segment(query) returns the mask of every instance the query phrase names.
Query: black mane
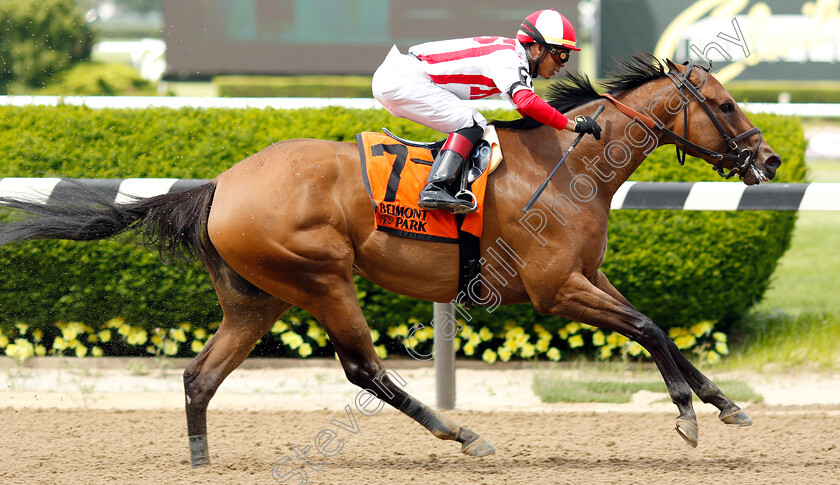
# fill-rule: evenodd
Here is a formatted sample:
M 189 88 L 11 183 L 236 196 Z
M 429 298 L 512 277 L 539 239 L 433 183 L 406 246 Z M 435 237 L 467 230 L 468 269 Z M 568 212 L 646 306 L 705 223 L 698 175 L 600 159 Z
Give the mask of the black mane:
M 666 73 L 663 64 L 651 54 L 642 53 L 632 56 L 627 60 L 621 59 L 616 61 L 617 65 L 616 69 L 609 73 L 608 78 L 599 83 L 608 93 L 613 94 L 637 87 L 649 81 L 664 77 Z M 589 102 L 602 98 L 591 82 L 587 75 L 579 73 L 567 73 L 566 78 L 552 83 L 548 88 L 548 93 L 545 99 L 550 105 L 559 111 L 564 113 Z M 499 128 L 506 128 L 520 130 L 532 129 L 543 125 L 529 116 L 512 121 L 504 121 L 494 120 L 491 124 Z

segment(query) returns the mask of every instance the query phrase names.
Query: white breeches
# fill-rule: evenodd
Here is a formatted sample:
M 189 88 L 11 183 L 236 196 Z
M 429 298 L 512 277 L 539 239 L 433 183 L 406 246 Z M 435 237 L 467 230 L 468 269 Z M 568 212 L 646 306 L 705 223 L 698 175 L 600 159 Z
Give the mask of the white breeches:
M 451 92 L 433 83 L 422 68 L 422 62 L 414 56 L 401 54 L 395 45 L 372 77 L 372 88 L 374 97 L 394 116 L 404 118 L 447 134 L 477 124 L 483 128 L 487 127 L 487 120 L 476 110 L 468 105 Z

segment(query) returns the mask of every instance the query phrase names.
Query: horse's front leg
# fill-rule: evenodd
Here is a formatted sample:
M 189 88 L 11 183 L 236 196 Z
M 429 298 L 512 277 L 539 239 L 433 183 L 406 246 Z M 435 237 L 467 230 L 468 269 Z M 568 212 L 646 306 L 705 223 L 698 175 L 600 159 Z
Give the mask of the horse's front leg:
M 719 418 L 726 424 L 733 427 L 748 426 L 752 424 L 751 418 L 720 390 L 716 384 L 701 372 L 686 358 L 670 337 L 667 341 L 668 349 L 686 380 L 699 398 L 705 403 L 711 404 L 720 410 Z M 598 271 L 592 279 L 594 285 L 625 305 L 632 306 L 628 300 L 616 289 L 602 272 Z
M 639 343 L 650 353 L 664 380 L 672 400 L 679 410 L 679 415 L 676 421 L 676 431 L 693 447 L 697 447 L 698 431 L 696 416 L 692 403 L 692 391 L 669 350 L 668 345 L 669 338 L 664 331 L 632 306 L 620 301 L 596 286 L 588 279 L 580 273 L 571 274 L 552 298 L 538 298 L 534 303 L 538 311 L 548 314 L 562 316 L 605 329 L 615 331 Z

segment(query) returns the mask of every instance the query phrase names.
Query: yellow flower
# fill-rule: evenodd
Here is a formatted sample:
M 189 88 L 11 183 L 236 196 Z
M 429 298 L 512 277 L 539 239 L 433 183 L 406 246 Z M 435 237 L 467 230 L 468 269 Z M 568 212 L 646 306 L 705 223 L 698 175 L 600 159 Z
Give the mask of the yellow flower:
M 604 346 L 600 347 L 600 357 L 602 360 L 606 360 L 612 357 L 612 353 L 613 347 L 604 345 L 606 346 Z
M 310 344 L 308 343 L 304 343 L 302 344 L 301 344 L 298 350 L 299 355 L 304 358 L 312 354 L 312 348 Z
M 627 351 L 631 356 L 637 356 L 644 352 L 646 352 L 644 348 L 638 343 L 634 341 L 630 342 Z
M 189 332 L 191 329 L 191 324 L 188 322 L 184 322 L 179 325 L 179 328 L 185 332 Z
M 541 353 L 545 353 L 548 349 L 550 344 L 550 338 L 546 339 L 542 338 L 537 341 L 537 343 L 535 347 L 537 351 Z
M 498 349 L 498 356 L 503 362 L 507 362 L 511 359 L 512 354 L 511 350 L 506 347 L 503 346 Z
M 706 356 L 706 361 L 710 364 L 715 364 L 721 361 L 721 355 L 714 351 L 709 351 Z
M 456 337 L 453 341 L 454 350 L 457 352 L 459 350 L 460 350 L 462 344 L 462 340 L 460 337 Z
M 415 332 L 415 334 L 421 342 L 428 340 L 433 339 L 434 335 L 434 328 L 430 325 L 428 325 L 423 328 Z
M 29 327 L 30 326 L 24 323 L 20 322 L 15 324 L 15 326 L 18 330 L 20 334 L 21 335 L 25 335 Z
M 74 349 L 80 346 L 81 344 L 77 339 L 73 339 L 68 342 L 67 343 L 68 348 Z
M 7 346 L 5 350 L 6 355 L 12 358 L 19 364 L 21 364 L 35 355 L 35 349 L 31 342 L 25 339 L 19 338 L 12 344 Z
M 193 334 L 196 339 L 205 339 L 207 336 L 207 331 L 202 328 L 198 328 L 194 330 Z
M 580 347 L 584 345 L 584 340 L 582 336 L 580 335 L 572 335 L 568 340 L 568 341 L 570 348 L 575 348 Z
M 105 323 L 106 328 L 121 328 L 125 323 L 125 322 L 124 318 L 118 317 L 110 320 Z
M 90 343 L 97 343 L 99 340 L 99 338 L 97 334 L 89 334 L 87 337 L 87 342 Z
M 118 333 L 123 336 L 126 337 L 128 336 L 131 330 L 130 326 L 126 324 L 122 324 L 118 329 Z
M 565 328 L 569 333 L 570 334 L 574 334 L 580 330 L 581 328 L 581 324 L 573 321 L 573 322 L 568 323 L 565 327 Z
M 162 346 L 163 342 L 163 338 L 160 334 L 156 334 L 151 337 L 151 343 L 159 347 Z
M 522 349 L 520 355 L 524 358 L 530 358 L 536 355 L 536 347 L 534 344 L 526 343 L 526 344 L 522 346 Z
M 723 355 L 728 355 L 729 351 L 728 346 L 726 342 L 717 342 L 715 345 L 715 351 L 720 354 Z
M 482 360 L 489 364 L 492 364 L 496 362 L 497 356 L 496 352 L 490 349 L 486 349 L 483 354 L 482 356 Z
M 78 358 L 82 358 L 86 356 L 88 349 L 84 346 L 80 345 L 75 349 L 75 353 Z
M 727 336 L 725 333 L 721 332 L 714 332 L 712 335 L 713 339 L 719 342 L 726 342 L 727 340 Z
M 303 344 L 303 339 L 299 335 L 292 331 L 288 331 L 281 335 L 281 341 L 292 349 L 296 349 Z
M 475 345 L 470 341 L 468 341 L 463 347 L 463 351 L 466 356 L 470 356 L 474 355 L 475 349 Z
M 98 333 L 100 341 L 104 343 L 106 343 L 110 341 L 112 336 L 111 330 L 107 329 L 104 329 Z
M 129 345 L 143 345 L 147 342 L 148 336 L 146 330 L 142 328 L 138 327 L 132 327 L 129 331 L 126 340 Z
M 561 352 L 555 347 L 551 347 L 547 352 L 546 354 L 549 359 L 553 361 L 559 361 L 561 358 Z
M 696 339 L 694 335 L 688 334 L 684 334 L 674 339 L 674 341 L 679 349 L 688 349 L 694 346 Z
M 606 344 L 612 347 L 617 347 L 622 344 L 619 341 L 619 334 L 615 332 L 611 332 L 607 337 L 606 335 Z
M 289 329 L 289 325 L 284 322 L 279 320 L 274 323 L 274 324 L 271 329 L 271 333 L 278 334 L 283 332 Z
M 463 338 L 470 338 L 474 333 L 473 329 L 470 325 L 464 324 L 463 325 L 460 333 Z
M 191 348 L 192 352 L 197 353 L 201 352 L 205 345 L 203 341 L 197 340 L 193 340 L 191 344 Z
M 61 337 L 56 337 L 53 342 L 52 347 L 52 348 L 56 350 L 61 351 L 65 350 L 68 346 L 66 341 Z
M 533 326 L 533 330 L 538 334 L 546 333 L 547 332 L 544 327 L 543 328 L 540 324 L 536 324 Z
M 714 326 L 714 323 L 710 321 L 705 321 L 692 325 L 690 328 L 691 333 L 696 337 L 700 337 L 706 335 L 710 333 Z
M 379 339 L 380 335 L 379 331 L 375 329 L 370 329 L 370 331 L 372 342 L 376 342 Z M 312 330 L 311 328 L 310 331 Z
M 62 330 L 62 336 L 65 340 L 70 341 L 75 340 L 82 329 L 81 325 L 76 322 L 71 322 L 65 326 Z
M 163 343 L 162 350 L 165 355 L 173 356 L 177 354 L 179 349 L 179 344 L 172 340 L 167 339 Z
M 494 336 L 492 332 L 486 327 L 482 327 L 478 334 L 482 341 L 487 341 L 491 340 Z
M 375 346 L 375 350 L 377 354 L 380 359 L 385 359 L 388 357 L 388 353 L 386 348 L 384 344 L 382 345 Z
M 593 345 L 594 345 L 598 347 L 602 346 L 606 343 L 606 339 L 605 336 L 601 330 L 599 330 L 594 333 L 593 332 L 592 339 Z
M 9 343 L 8 337 L 7 337 L 4 335 L 0 335 L 0 348 L 5 348 Z
M 187 341 L 187 338 L 185 332 L 182 328 L 177 328 L 179 329 L 170 329 L 170 334 L 173 339 L 178 342 L 182 343 Z
M 687 329 L 680 327 L 673 327 L 669 329 L 669 337 L 675 340 L 679 337 L 683 336 L 690 335 L 690 333 Z
M 566 340 L 569 336 L 569 331 L 565 328 L 561 328 L 563 329 L 558 330 L 558 334 L 562 340 Z
M 35 345 L 35 354 L 38 356 L 45 356 L 47 352 L 46 348 L 42 345 L 38 344 L 39 345 Z
M 387 333 L 390 338 L 395 339 L 398 337 L 405 337 L 408 332 L 408 326 L 405 324 L 401 324 L 395 327 L 389 327 Z
M 98 346 L 94 346 L 93 348 L 92 346 L 91 352 L 92 356 L 96 358 L 102 357 L 104 354 L 103 350 L 99 347 Z

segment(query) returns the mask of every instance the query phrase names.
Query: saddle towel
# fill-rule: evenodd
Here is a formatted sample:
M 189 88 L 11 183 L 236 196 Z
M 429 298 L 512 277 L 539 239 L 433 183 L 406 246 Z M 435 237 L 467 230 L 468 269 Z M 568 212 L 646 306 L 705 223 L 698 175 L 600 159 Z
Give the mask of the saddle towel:
M 458 218 L 446 210 L 427 210 L 419 208 L 417 204 L 420 192 L 424 186 L 430 172 L 434 154 L 428 145 L 403 143 L 388 135 L 377 132 L 364 132 L 356 136 L 360 157 L 364 185 L 373 203 L 376 229 L 394 235 L 422 240 L 458 244 L 459 235 Z M 483 214 L 483 202 L 488 175 L 501 160 L 501 154 L 495 130 L 487 130 L 492 132 L 487 142 L 478 144 L 471 157 L 484 155 L 487 161 L 483 171 L 478 175 L 473 167 L 470 173 L 478 176 L 472 182 L 470 189 L 475 196 L 478 207 L 476 211 L 463 217 L 460 230 L 480 238 L 482 232 Z M 470 169 L 466 165 L 462 170 Z

